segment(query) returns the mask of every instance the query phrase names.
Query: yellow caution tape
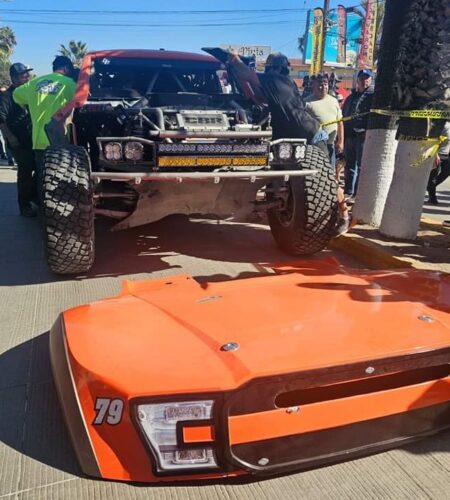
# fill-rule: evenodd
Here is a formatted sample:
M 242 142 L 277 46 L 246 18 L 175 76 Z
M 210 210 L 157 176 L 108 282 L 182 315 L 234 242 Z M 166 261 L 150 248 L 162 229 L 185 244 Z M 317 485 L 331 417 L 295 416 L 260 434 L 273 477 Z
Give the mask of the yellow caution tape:
M 413 141 L 422 142 L 421 151 L 418 159 L 411 163 L 411 166 L 415 167 L 419 167 L 424 163 L 426 159 L 434 157 L 437 153 L 441 144 L 447 140 L 447 136 L 431 137 L 425 138 L 418 136 L 409 136 L 400 134 L 398 139 L 404 141 Z
M 421 118 L 442 119 L 446 119 L 450 118 L 450 111 L 425 109 L 426 110 L 391 110 L 375 109 L 371 109 L 371 112 L 387 116 L 392 116 L 414 118 Z
M 409 136 L 407 135 L 400 134 L 399 133 L 398 140 L 407 141 L 419 141 L 434 142 L 439 141 L 437 142 L 441 143 L 448 139 L 447 138 L 446 136 L 442 135 L 443 136 L 433 137 Z
M 350 121 L 370 113 L 370 112 L 382 115 L 389 116 L 413 118 L 420 119 L 446 119 L 450 118 L 450 111 L 436 110 L 432 110 L 428 109 L 424 110 L 408 110 L 402 111 L 394 110 L 372 109 L 370 111 L 332 121 L 321 123 L 322 127 L 341 122 Z M 441 144 L 447 140 L 447 136 L 431 137 L 426 137 L 399 135 L 398 139 L 404 141 L 419 141 L 423 143 L 418 159 L 412 162 L 410 166 L 417 167 L 422 165 L 426 159 L 436 156 L 437 153 Z
M 360 113 L 358 114 L 327 122 L 321 123 L 321 126 L 326 126 L 341 122 L 346 122 L 369 114 L 370 112 L 386 116 L 405 117 L 412 118 L 449 119 L 450 117 L 450 111 L 438 110 L 424 109 L 426 110 L 394 110 L 376 109 L 372 109 L 368 112 Z
M 346 122 L 369 114 L 371 112 L 365 112 L 363 113 L 362 113 L 354 115 L 347 117 L 343 117 L 343 118 L 327 122 L 321 123 L 321 125 L 322 127 L 330 125 L 341 122 Z

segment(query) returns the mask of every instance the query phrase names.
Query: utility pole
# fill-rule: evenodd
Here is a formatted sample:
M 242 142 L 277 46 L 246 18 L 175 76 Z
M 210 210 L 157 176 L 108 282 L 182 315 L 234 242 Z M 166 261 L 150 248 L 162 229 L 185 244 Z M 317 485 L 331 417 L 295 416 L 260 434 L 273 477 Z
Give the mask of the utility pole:
M 328 25 L 328 17 L 330 0 L 324 0 L 323 15 L 323 37 L 320 58 L 320 72 L 323 72 L 324 62 L 324 58 L 326 42 Z

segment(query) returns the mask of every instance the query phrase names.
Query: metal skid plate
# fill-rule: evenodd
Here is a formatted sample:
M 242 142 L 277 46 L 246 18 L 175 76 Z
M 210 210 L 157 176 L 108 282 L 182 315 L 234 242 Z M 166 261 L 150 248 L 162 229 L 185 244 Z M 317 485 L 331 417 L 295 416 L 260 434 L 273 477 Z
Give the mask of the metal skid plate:
M 138 185 L 136 189 L 139 193 L 139 197 L 135 211 L 128 217 L 114 226 L 115 230 L 134 227 L 156 221 L 173 214 L 212 214 L 222 217 L 233 216 L 236 220 L 243 219 L 254 210 L 253 202 L 259 189 L 268 182 L 264 179 L 256 179 L 252 182 L 244 181 L 238 177 L 231 179 L 223 179 L 218 183 L 207 180 L 200 180 L 196 182 L 145 182 Z

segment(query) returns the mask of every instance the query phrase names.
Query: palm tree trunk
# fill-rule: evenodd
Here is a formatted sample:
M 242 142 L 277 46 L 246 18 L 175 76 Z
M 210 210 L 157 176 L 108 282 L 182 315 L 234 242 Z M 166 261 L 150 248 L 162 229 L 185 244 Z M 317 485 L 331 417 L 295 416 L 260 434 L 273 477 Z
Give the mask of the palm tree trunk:
M 395 117 L 384 116 L 376 114 L 370 114 L 362 159 L 362 165 L 358 187 L 358 193 L 353 211 L 354 217 L 359 220 L 378 227 L 381 222 L 385 204 L 393 174 L 397 142 L 395 138 L 397 126 Z M 382 36 L 378 56 L 377 75 L 372 108 L 389 109 L 392 103 L 392 92 L 395 68 L 398 63 L 399 54 L 397 41 L 410 0 L 386 0 Z
M 398 42 L 400 49 L 400 56 L 394 88 L 393 107 L 400 110 L 417 109 L 450 109 L 450 76 L 448 69 L 450 62 L 450 38 L 448 32 L 449 15 L 448 10 L 448 0 L 413 0 L 410 4 L 401 35 Z M 419 227 L 425 190 L 433 159 L 425 159 L 420 167 L 414 166 L 423 155 L 423 151 L 429 147 L 429 143 L 419 140 L 404 140 L 400 139 L 397 151 L 393 177 L 379 231 L 386 236 L 409 239 L 415 238 Z M 437 137 L 444 123 L 438 120 L 430 125 L 429 120 L 405 118 L 400 121 L 399 134 L 418 138 Z
M 419 228 L 425 191 L 434 158 L 429 158 L 422 162 L 419 161 L 424 149 L 429 144 L 423 141 L 406 141 L 400 140 L 397 149 L 397 159 L 395 163 L 395 173 L 390 188 L 381 222 L 380 231 L 383 235 L 406 239 L 414 239 Z M 411 166 L 418 161 L 422 164 L 416 166 Z

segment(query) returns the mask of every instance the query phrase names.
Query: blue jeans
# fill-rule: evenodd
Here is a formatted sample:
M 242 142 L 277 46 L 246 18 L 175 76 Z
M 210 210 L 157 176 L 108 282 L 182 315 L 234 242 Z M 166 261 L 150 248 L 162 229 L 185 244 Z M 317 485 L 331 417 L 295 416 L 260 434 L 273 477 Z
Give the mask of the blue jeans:
M 314 145 L 321 141 L 327 141 L 329 137 L 328 133 L 324 130 L 325 129 L 320 128 L 311 141 L 311 144 Z
M 331 164 L 334 170 L 336 167 L 336 156 L 335 145 L 333 144 L 327 144 L 327 146 L 329 154 Z
M 352 196 L 356 195 L 361 164 L 362 154 L 364 145 L 365 133 L 359 133 L 354 136 L 349 136 L 345 137 L 345 156 L 346 160 L 345 173 L 345 184 L 344 191 L 346 195 Z

